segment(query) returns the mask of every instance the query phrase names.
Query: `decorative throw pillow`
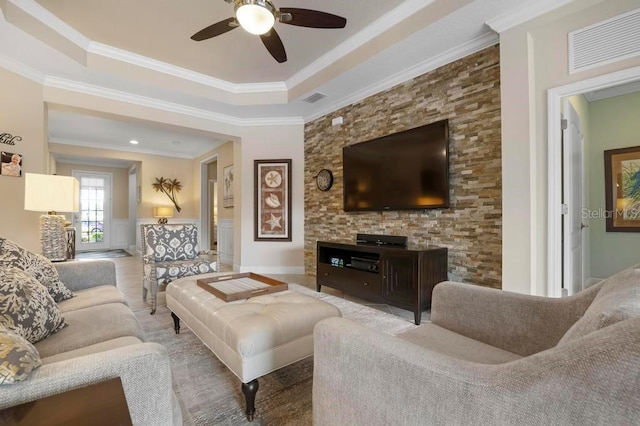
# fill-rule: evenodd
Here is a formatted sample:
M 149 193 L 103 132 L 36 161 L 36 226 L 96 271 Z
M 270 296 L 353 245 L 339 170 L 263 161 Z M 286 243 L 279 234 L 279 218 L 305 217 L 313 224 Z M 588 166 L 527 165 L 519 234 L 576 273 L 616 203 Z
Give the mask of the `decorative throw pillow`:
M 41 255 L 30 252 L 11 241 L 4 238 L 0 237 L 0 267 L 13 266 L 26 272 L 47 288 L 54 300 L 58 302 L 74 297 L 74 293 L 70 290 L 61 282 L 57 271 L 49 259 Z
M 184 224 L 171 224 L 169 225 L 161 225 L 150 227 L 146 229 L 146 240 L 147 248 L 146 255 L 154 255 L 155 261 L 159 262 L 185 260 L 191 260 L 198 256 L 197 237 L 197 229 L 194 225 Z
M 0 327 L 0 385 L 11 384 L 20 381 L 25 380 L 33 370 L 42 364 L 38 351 L 34 346 L 22 337 L 4 328 Z
M 0 323 L 9 330 L 15 332 L 32 343 L 37 342 L 54 333 L 67 325 L 56 303 L 48 292 L 46 288 L 39 283 L 29 274 L 15 267 L 0 267 Z
M 566 332 L 559 342 L 561 345 L 613 324 L 627 319 L 640 317 L 640 269 L 632 267 L 613 275 L 606 280 L 591 304 L 580 319 Z

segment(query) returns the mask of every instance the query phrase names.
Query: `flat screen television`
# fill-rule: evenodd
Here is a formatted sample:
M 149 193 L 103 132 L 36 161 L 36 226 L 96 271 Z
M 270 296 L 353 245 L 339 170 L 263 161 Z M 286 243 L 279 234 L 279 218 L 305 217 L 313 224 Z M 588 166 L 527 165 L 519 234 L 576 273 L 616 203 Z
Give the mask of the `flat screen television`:
M 421 209 L 449 208 L 448 120 L 442 120 L 434 123 L 349 146 L 343 147 L 344 211 L 375 211 Z

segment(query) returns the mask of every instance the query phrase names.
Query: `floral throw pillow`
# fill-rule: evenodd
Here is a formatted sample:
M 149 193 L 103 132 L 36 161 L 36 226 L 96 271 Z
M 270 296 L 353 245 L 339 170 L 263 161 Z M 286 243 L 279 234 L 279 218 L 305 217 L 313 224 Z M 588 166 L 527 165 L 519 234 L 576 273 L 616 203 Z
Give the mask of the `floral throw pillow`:
M 42 364 L 38 351 L 32 344 L 19 335 L 4 328 L 0 327 L 0 385 L 5 385 L 24 380 L 30 375 L 31 371 L 38 367 Z
M 15 332 L 30 342 L 35 343 L 56 332 L 67 325 L 56 303 L 46 289 L 29 274 L 15 267 L 0 267 L 0 324 L 10 331 Z
M 146 255 L 153 255 L 157 262 L 188 260 L 194 259 L 198 255 L 197 236 L 197 229 L 194 225 L 186 224 L 170 224 L 168 225 L 158 225 L 146 228 Z
M 0 267 L 13 266 L 26 272 L 47 288 L 54 300 L 58 302 L 74 297 L 74 293 L 70 290 L 61 282 L 57 271 L 49 259 L 41 255 L 30 252 L 11 241 L 4 238 L 0 237 Z

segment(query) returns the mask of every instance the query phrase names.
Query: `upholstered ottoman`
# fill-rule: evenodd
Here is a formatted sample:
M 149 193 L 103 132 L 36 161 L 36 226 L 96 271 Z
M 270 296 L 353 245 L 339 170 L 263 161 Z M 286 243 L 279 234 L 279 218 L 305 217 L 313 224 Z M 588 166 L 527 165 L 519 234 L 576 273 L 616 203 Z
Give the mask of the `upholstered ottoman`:
M 313 330 L 317 322 L 325 318 L 342 316 L 340 311 L 333 305 L 289 290 L 227 303 L 197 285 L 197 279 L 226 274 L 213 273 L 182 278 L 171 282 L 166 288 L 166 301 L 174 319 L 176 333 L 179 333 L 181 319 L 201 340 L 242 382 L 242 390 L 246 400 L 246 413 L 249 421 L 253 420 L 255 409 L 255 397 L 258 390 L 258 378 L 268 373 L 313 355 Z

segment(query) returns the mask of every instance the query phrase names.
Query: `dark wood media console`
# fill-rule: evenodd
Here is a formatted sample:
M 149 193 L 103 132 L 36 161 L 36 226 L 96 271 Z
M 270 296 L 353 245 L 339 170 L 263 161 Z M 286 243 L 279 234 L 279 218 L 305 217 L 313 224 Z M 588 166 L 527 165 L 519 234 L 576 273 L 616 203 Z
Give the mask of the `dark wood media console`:
M 439 282 L 446 281 L 448 276 L 447 249 L 431 247 L 403 247 L 368 244 L 355 244 L 317 241 L 317 291 L 320 291 L 322 286 L 327 286 L 370 301 L 382 303 L 413 311 L 415 323 L 419 326 L 422 312 L 430 307 L 433 287 Z

